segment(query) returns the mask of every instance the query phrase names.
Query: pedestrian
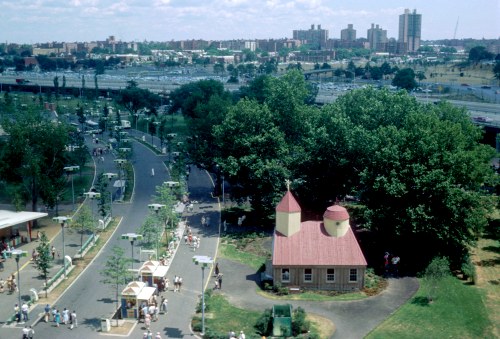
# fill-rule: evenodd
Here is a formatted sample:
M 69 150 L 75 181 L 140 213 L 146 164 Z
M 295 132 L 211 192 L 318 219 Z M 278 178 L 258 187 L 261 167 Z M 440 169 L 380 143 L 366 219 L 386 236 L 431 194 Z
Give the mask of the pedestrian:
M 75 310 L 73 310 L 73 312 L 71 314 L 71 324 L 70 329 L 71 329 L 78 327 L 77 315 L 76 314 Z
M 69 310 L 66 308 L 65 307 L 62 313 L 63 321 L 63 322 L 66 326 L 69 322 Z
M 222 278 L 223 274 L 221 273 L 220 272 L 217 278 L 218 282 L 218 286 L 219 290 L 221 289 L 222 285 Z
M 185 244 L 189 243 L 188 242 L 188 235 L 185 235 L 184 238 Z
M 24 339 L 28 339 L 29 337 L 30 330 L 28 326 L 26 325 L 22 330 L 22 338 Z
M 215 290 L 219 289 L 218 282 L 217 278 L 214 283 L 214 288 Z
M 399 256 L 395 255 L 394 255 L 391 260 L 392 268 L 392 272 L 395 277 L 398 277 L 398 265 L 400 261 L 400 260 Z
M 161 303 L 163 313 L 165 314 L 168 313 L 168 299 L 163 298 L 162 305 Z
M 149 331 L 149 330 L 151 323 L 151 317 L 149 313 L 145 315 L 145 326 L 148 331 Z
M 201 226 L 205 226 L 206 222 L 205 216 L 202 216 L 201 221 Z
M 384 257 L 384 276 L 387 276 L 389 272 L 390 266 L 390 256 L 389 252 L 385 252 Z
M 152 168 L 151 171 L 151 176 L 154 176 L 155 174 L 154 168 Z
M 51 254 L 54 261 L 55 258 L 56 250 L 55 246 L 52 246 L 51 249 Z
M 49 321 L 50 314 L 50 310 L 51 310 L 49 303 L 48 305 L 47 303 L 44 309 L 45 312 L 44 319 L 46 323 Z
M 29 307 L 27 303 L 25 302 L 24 302 L 21 307 L 22 317 L 23 317 L 23 321 L 27 321 L 29 320 L 28 315 Z
M 31 327 L 33 326 L 29 326 L 29 330 L 28 337 L 29 339 L 33 339 L 35 332 L 33 328 Z
M 219 263 L 217 262 L 215 266 L 215 276 L 218 276 L 220 272 L 219 267 Z
M 156 321 L 157 319 L 155 318 L 156 312 L 156 308 L 154 304 L 149 306 L 149 314 L 151 318 L 152 321 Z
M 183 278 L 181 277 L 179 277 L 178 280 L 178 292 L 180 292 L 182 287 Z
M 18 304 L 15 304 L 14 308 L 15 318 L 16 316 L 16 321 L 19 322 L 21 321 L 21 313 L 20 308 Z
M 52 310 L 52 318 L 53 316 L 52 321 L 54 322 L 56 321 L 56 317 L 57 311 L 56 307 L 54 306 Z
M 243 331 L 240 331 L 240 335 L 239 335 L 238 339 L 245 339 L 246 337 Z
M 157 332 L 155 338 L 156 339 L 162 339 L 161 336 L 160 332 Z
M 61 315 L 59 311 L 60 310 L 56 310 L 55 320 L 56 326 L 56 327 L 60 327 L 61 319 Z

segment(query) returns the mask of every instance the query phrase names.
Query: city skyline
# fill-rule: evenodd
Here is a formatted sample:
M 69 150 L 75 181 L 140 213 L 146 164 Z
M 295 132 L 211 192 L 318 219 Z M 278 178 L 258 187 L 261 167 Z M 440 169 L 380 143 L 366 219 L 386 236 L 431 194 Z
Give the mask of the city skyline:
M 329 38 L 340 39 L 340 31 L 352 23 L 358 37 L 365 37 L 372 23 L 386 30 L 389 38 L 398 38 L 399 15 L 403 14 L 405 9 L 415 10 L 422 15 L 422 40 L 452 39 L 456 33 L 456 38 L 497 39 L 500 35 L 500 0 L 481 0 L 472 2 L 444 0 L 424 2 L 416 0 L 348 1 L 297 0 L 293 1 L 271 0 L 153 0 L 148 2 L 140 0 L 0 0 L 0 41 L 11 43 L 38 43 L 54 41 L 66 42 L 103 40 L 111 34 L 121 41 L 162 41 L 196 39 L 212 40 L 292 38 L 292 30 L 308 29 L 314 23 L 329 31 Z

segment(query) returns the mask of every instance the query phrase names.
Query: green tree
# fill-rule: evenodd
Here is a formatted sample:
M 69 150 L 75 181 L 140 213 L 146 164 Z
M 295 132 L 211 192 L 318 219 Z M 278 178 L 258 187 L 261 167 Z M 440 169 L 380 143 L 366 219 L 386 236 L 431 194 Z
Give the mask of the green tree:
M 494 66 L 493 71 L 495 79 L 497 79 L 499 82 L 500 85 L 500 61 L 497 61 Z
M 100 281 L 105 284 L 110 285 L 110 287 L 114 293 L 116 308 L 117 310 L 119 307 L 119 295 L 122 286 L 126 284 L 132 280 L 132 275 L 128 268 L 130 264 L 131 259 L 125 257 L 124 251 L 121 247 L 115 246 L 111 249 L 112 253 L 108 258 L 104 266 L 104 268 L 100 273 L 104 278 Z M 118 326 L 118 317 L 116 317 L 116 326 Z
M 491 60 L 494 58 L 494 54 L 487 51 L 486 47 L 482 46 L 477 46 L 470 49 L 468 59 L 470 62 L 477 63 L 481 61 L 482 60 Z
M 225 70 L 224 63 L 219 62 L 215 64 L 214 63 L 213 70 L 216 75 L 224 73 Z
M 269 216 L 283 190 L 284 180 L 290 176 L 286 167 L 287 157 L 287 149 L 284 135 L 274 123 L 271 111 L 265 106 L 261 106 L 257 102 L 244 99 L 228 111 L 222 124 L 214 127 L 214 134 L 219 155 L 214 159 L 235 189 L 233 191 L 235 199 L 245 199 L 250 196 L 253 208 Z
M 443 257 L 435 257 L 429 264 L 425 270 L 424 275 L 424 279 L 426 283 L 427 287 L 427 291 L 428 301 L 431 302 L 435 300 L 436 296 L 437 290 L 442 280 L 451 275 L 450 264 L 447 258 Z
M 392 82 L 392 85 L 397 87 L 400 88 L 410 91 L 417 87 L 417 83 L 415 79 L 415 74 L 412 68 L 406 68 L 398 71 L 395 76 Z
M 50 243 L 45 233 L 46 232 L 41 232 L 40 242 L 36 249 L 38 253 L 37 259 L 34 263 L 36 268 L 40 273 L 44 280 L 44 284 L 45 296 L 47 299 L 48 290 L 47 292 L 48 286 L 48 277 L 50 269 L 52 266 L 52 260 L 53 262 L 52 256 L 50 252 Z
M 83 253 L 83 239 L 84 235 L 88 232 L 95 234 L 96 230 L 96 225 L 94 219 L 88 206 L 83 206 L 79 211 L 71 224 L 70 223 L 71 227 L 76 229 L 80 234 L 80 253 Z
M 31 211 L 38 211 L 39 198 L 44 199 L 45 204 L 49 203 L 50 192 L 57 191 L 56 187 L 64 173 L 63 169 L 66 164 L 66 146 L 68 142 L 68 127 L 64 124 L 55 124 L 43 118 L 40 113 L 28 111 L 16 115 L 13 120 L 5 120 L 1 123 L 8 136 L 0 155 L 0 177 L 4 180 L 11 183 L 22 184 L 31 200 Z
M 160 96 L 145 89 L 140 89 L 135 81 L 128 81 L 127 87 L 122 91 L 118 102 L 122 105 L 132 114 L 136 114 L 139 109 L 146 108 L 151 111 L 159 105 L 161 101 Z
M 138 231 L 138 233 L 143 235 L 143 239 L 141 241 L 142 246 L 147 249 L 152 249 L 156 247 L 157 241 L 160 241 L 161 233 L 162 229 L 158 223 L 159 221 L 155 214 L 150 213 L 146 218 L 141 226 Z

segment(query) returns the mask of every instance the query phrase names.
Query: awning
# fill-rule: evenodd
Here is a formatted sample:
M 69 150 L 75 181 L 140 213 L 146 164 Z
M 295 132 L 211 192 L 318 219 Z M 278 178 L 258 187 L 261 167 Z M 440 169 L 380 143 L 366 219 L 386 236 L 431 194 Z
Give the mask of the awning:
M 24 211 L 18 212 L 4 210 L 0 210 L 0 229 L 8 228 L 9 227 L 42 218 L 48 215 L 47 213 L 35 212 L 28 212 Z

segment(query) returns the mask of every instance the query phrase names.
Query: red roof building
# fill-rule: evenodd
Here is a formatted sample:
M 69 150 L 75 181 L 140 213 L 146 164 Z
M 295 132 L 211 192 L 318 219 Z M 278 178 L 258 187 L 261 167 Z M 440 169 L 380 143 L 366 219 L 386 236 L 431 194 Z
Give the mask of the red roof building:
M 349 215 L 346 209 L 338 204 L 328 207 L 324 214 L 322 221 L 301 221 L 301 209 L 291 192 L 287 191 L 285 195 L 276 208 L 276 227 L 273 240 L 272 270 L 274 281 L 286 286 L 307 289 L 349 291 L 362 289 L 364 285 L 364 275 L 367 263 L 349 223 Z

